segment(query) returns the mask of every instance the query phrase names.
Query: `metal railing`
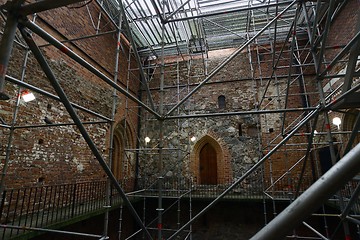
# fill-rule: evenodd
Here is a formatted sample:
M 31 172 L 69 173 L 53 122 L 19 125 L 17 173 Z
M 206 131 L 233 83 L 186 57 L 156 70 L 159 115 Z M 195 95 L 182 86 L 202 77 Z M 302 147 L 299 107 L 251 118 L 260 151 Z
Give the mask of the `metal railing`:
M 25 226 L 29 228 L 47 228 L 71 221 L 75 218 L 86 218 L 102 212 L 109 207 L 107 203 L 107 181 L 96 181 L 94 182 L 83 182 L 79 183 L 48 186 L 40 186 L 28 188 L 16 189 L 8 189 L 3 192 L 0 199 L 0 239 L 9 239 L 28 232 L 24 229 L 7 227 L 5 226 Z M 304 191 L 311 185 L 313 181 L 310 177 L 302 179 L 302 182 L 298 188 L 298 179 L 294 178 L 290 179 L 286 177 L 277 180 L 270 183 L 266 181 L 262 182 L 261 178 L 248 179 L 234 188 L 223 198 L 238 200 L 265 199 L 274 200 L 287 200 L 295 198 L 297 188 L 300 194 Z M 185 198 L 190 197 L 190 191 L 192 198 L 212 199 L 215 198 L 229 187 L 233 183 L 219 180 L 220 184 L 215 185 L 197 184 L 196 179 L 187 179 L 172 177 L 164 177 L 162 180 L 163 183 L 162 192 L 163 197 L 178 198 Z M 153 179 L 148 178 L 144 179 L 140 178 L 136 180 L 136 187 L 137 191 L 133 191 L 135 182 L 134 179 L 127 179 L 120 183 L 123 188 L 129 197 L 156 197 L 158 193 L 157 177 Z M 341 191 L 345 204 L 354 191 L 359 181 L 353 178 Z M 116 207 L 122 202 L 121 198 L 116 190 L 111 187 L 110 196 L 111 206 Z M 360 201 L 358 200 L 353 204 L 352 211 L 353 214 L 360 214 Z M 335 206 L 338 204 L 337 195 L 330 199 Z
M 275 199 L 288 199 L 292 196 L 295 196 L 298 180 L 294 178 L 290 179 L 286 178 L 281 178 L 271 184 L 270 182 L 262 181 L 261 177 L 254 177 L 247 179 L 233 188 L 224 198 L 229 199 L 260 199 L 264 198 Z M 164 177 L 162 180 L 163 184 L 162 189 L 162 195 L 165 197 L 176 197 L 191 190 L 192 196 L 194 198 L 214 198 L 226 190 L 229 186 L 233 184 L 233 181 L 218 179 L 218 184 L 214 185 L 202 184 L 198 184 L 196 179 L 187 179 L 172 177 Z M 135 194 L 138 195 L 152 195 L 156 196 L 158 189 L 157 178 L 153 176 L 152 180 L 148 178 L 144 179 L 139 178 L 137 181 L 138 183 L 138 189 L 142 189 L 144 190 Z M 314 181 L 310 178 L 304 178 L 299 188 L 299 194 L 306 190 Z M 182 197 L 187 197 L 187 194 Z
M 3 227 L 0 230 L 0 239 L 11 239 L 11 237 L 24 233 L 26 230 L 7 228 L 6 225 L 13 226 L 21 226 L 41 228 L 46 227 L 63 222 L 98 211 L 103 210 L 107 204 L 106 197 L 107 181 L 97 181 L 95 182 L 84 182 L 72 184 L 68 184 L 48 186 L 42 186 L 18 189 L 8 189 L 3 191 L 0 202 L 0 222 Z M 121 199 L 117 192 L 113 190 L 111 192 L 111 205 L 115 205 L 120 203 Z

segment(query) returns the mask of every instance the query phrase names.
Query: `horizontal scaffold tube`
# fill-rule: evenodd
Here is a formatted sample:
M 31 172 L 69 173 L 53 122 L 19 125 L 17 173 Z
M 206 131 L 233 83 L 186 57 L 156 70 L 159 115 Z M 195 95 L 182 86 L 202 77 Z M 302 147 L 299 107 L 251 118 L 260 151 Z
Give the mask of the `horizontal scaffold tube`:
M 29 21 L 21 21 L 22 24 L 38 35 L 45 40 L 52 44 L 52 45 L 84 67 L 109 85 L 127 97 L 132 101 L 138 104 L 152 114 L 158 119 L 162 119 L 160 115 L 136 97 L 131 94 L 125 89 L 117 84 L 113 82 L 113 80 L 108 77 L 78 55 L 66 46 L 35 24 Z

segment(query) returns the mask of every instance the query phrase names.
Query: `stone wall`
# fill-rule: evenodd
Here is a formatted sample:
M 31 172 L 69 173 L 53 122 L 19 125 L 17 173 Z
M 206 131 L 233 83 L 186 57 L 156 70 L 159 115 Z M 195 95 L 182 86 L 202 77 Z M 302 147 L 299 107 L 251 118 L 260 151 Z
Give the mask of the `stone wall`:
M 258 161 L 260 155 L 259 128 L 258 117 L 247 114 L 235 116 L 217 117 L 211 115 L 233 111 L 240 111 L 253 110 L 257 102 L 256 83 L 250 79 L 251 75 L 247 54 L 243 52 L 211 79 L 211 80 L 170 115 L 174 116 L 188 114 L 209 114 L 205 117 L 185 119 L 168 119 L 163 122 L 164 140 L 164 148 L 173 150 L 165 150 L 163 165 L 163 176 L 171 170 L 171 174 L 189 179 L 199 184 L 199 152 L 204 143 L 211 143 L 218 153 L 217 168 L 218 184 L 226 184 L 241 176 L 248 168 Z M 194 59 L 190 61 L 172 62 L 166 62 L 164 70 L 164 109 L 165 113 L 175 106 L 176 102 L 187 94 L 201 81 L 206 77 L 206 70 L 210 73 L 233 49 L 223 51 L 217 51 L 210 53 L 211 57 L 207 61 L 207 70 L 202 59 Z M 159 122 L 148 115 L 143 115 L 141 126 L 141 140 L 147 136 L 152 140 L 145 146 L 151 148 L 157 148 L 159 137 Z M 158 175 L 158 154 L 140 154 L 140 172 L 142 177 Z M 156 67 L 151 85 L 155 105 L 159 106 L 159 98 L 160 70 Z M 219 96 L 225 96 L 225 106 L 220 108 L 218 100 Z M 197 140 L 190 140 L 193 136 Z
M 207 114 L 206 117 L 164 121 L 164 146 L 165 150 L 163 174 L 171 172 L 187 178 L 197 178 L 194 157 L 196 144 L 206 139 L 215 139 L 224 155 L 220 165 L 219 175 L 223 178 L 220 182 L 232 181 L 238 177 L 270 149 L 280 142 L 301 116 L 302 112 L 281 114 L 277 113 L 262 115 L 239 114 L 235 116 L 215 117 L 210 115 L 217 113 L 263 109 L 285 109 L 285 96 L 288 94 L 287 108 L 301 108 L 307 105 L 316 106 L 320 100 L 312 66 L 305 68 L 306 75 L 305 79 L 287 78 L 289 61 L 288 48 L 280 60 L 276 72 L 277 78 L 269 84 L 267 91 L 264 95 L 264 89 L 273 70 L 269 46 L 262 46 L 259 57 L 260 66 L 254 61 L 251 69 L 246 51 L 241 53 L 222 69 L 206 84 L 170 115 L 197 114 Z M 17 128 L 14 137 L 8 176 L 13 186 L 31 185 L 39 182 L 56 183 L 67 181 L 96 179 L 104 177 L 86 144 L 74 126 Z M 42 50 L 49 59 L 49 63 L 71 101 L 107 117 L 111 115 L 112 101 L 112 90 L 102 81 L 53 47 L 42 46 Z M 233 49 L 209 52 L 209 58 L 204 61 L 198 56 L 183 60 L 173 57 L 166 60 L 164 79 L 164 112 L 169 111 L 231 53 Z M 39 13 L 35 22 L 60 40 L 73 39 L 93 34 L 97 31 L 90 23 L 99 13 L 99 7 L 94 3 L 90 3 L 87 8 L 66 7 Z M 112 78 L 115 61 L 116 33 L 110 33 L 102 36 L 73 41 L 65 44 L 87 61 L 97 67 L 107 76 Z M 37 95 L 37 102 L 21 103 L 16 121 L 16 126 L 42 125 L 46 117 L 54 123 L 68 123 L 72 121 L 61 104 L 54 100 Z M 140 176 L 146 177 L 158 174 L 157 151 L 159 135 L 159 122 L 149 113 L 142 111 L 140 147 L 153 148 L 153 153 L 140 153 Z M 268 175 L 281 176 L 286 169 L 300 159 L 304 155 L 309 127 L 305 126 L 280 151 L 272 156 L 271 165 L 265 168 Z M 355 24 L 347 23 L 349 21 L 355 22 L 357 18 L 357 1 L 350 1 L 343 8 L 335 19 L 329 33 L 328 46 L 344 44 L 355 35 Z M 54 92 L 32 55 L 30 55 L 25 76 L 25 81 L 54 94 Z M 135 136 L 138 122 L 136 104 L 120 96 L 118 99 L 115 123 L 121 122 L 127 109 L 131 109 L 126 118 Z M 108 153 L 109 127 L 105 124 L 86 125 L 102 153 Z M 11 97 L 11 101 L 1 102 L 0 109 L 1 118 L 7 123 L 12 122 L 17 93 L 16 85 L 7 82 L 6 91 Z M 23 60 L 27 50 L 16 44 L 7 74 L 20 79 Z M 153 79 L 149 82 L 156 110 L 159 110 L 159 87 L 160 71 L 157 67 L 151 72 Z M 127 47 L 120 54 L 120 62 L 119 83 L 125 88 L 127 79 L 128 57 Z M 1 127 L 1 160 L 4 165 L 9 129 Z M 132 94 L 136 96 L 139 84 L 137 70 L 129 73 L 129 87 Z M 101 15 L 100 32 L 106 32 L 116 30 L 105 15 Z M 78 110 L 81 119 L 85 122 L 97 121 L 100 119 Z M 325 50 L 330 59 L 338 52 L 339 48 Z M 219 96 L 225 96 L 225 108 L 219 107 Z M 36 42 L 46 46 L 46 42 L 35 36 Z M 303 63 L 310 63 L 312 59 L 302 56 Z M 129 68 L 136 69 L 136 64 L 132 58 Z M 289 79 L 291 83 L 288 93 L 284 91 Z M 147 145 L 143 140 L 147 135 L 152 140 Z M 136 147 L 136 137 L 132 137 L 131 147 Z M 304 87 L 306 87 L 308 103 L 304 99 Z M 149 102 L 143 90 L 142 94 L 144 102 Z M 257 59 L 256 51 L 252 51 L 252 59 Z M 291 73 L 296 76 L 298 69 L 294 68 Z M 344 68 L 335 68 L 332 72 L 340 71 Z M 189 139 L 196 136 L 194 143 Z M 300 165 L 294 172 L 300 170 Z
M 251 65 L 247 51 L 240 53 L 219 71 L 201 88 L 188 99 L 178 110 L 174 111 L 171 115 L 199 114 L 206 117 L 197 117 L 188 119 L 170 120 L 164 120 L 165 146 L 169 142 L 176 142 L 183 152 L 187 152 L 190 157 L 182 164 L 180 173 L 193 178 L 198 184 L 198 159 L 196 158 L 198 142 L 202 142 L 204 137 L 215 135 L 215 139 L 226 153 L 223 161 L 218 161 L 218 183 L 230 182 L 238 178 L 264 155 L 281 141 L 303 116 L 303 111 L 283 113 L 257 114 L 246 114 L 245 111 L 270 110 L 300 108 L 316 105 L 318 97 L 316 84 L 311 77 L 307 78 L 298 77 L 300 72 L 297 66 L 291 70 L 292 78 L 288 79 L 289 67 L 289 50 L 284 52 L 275 70 L 276 79 L 268 80 L 273 75 L 272 58 L 270 54 L 270 46 L 262 46 L 260 53 L 260 63 L 253 59 L 258 59 L 256 49 L 251 47 L 252 61 Z M 202 81 L 234 51 L 233 49 L 209 52 L 209 57 L 204 61 L 195 57 L 190 60 L 177 62 L 173 59 L 165 59 L 164 80 L 164 103 L 165 113 Z M 276 179 L 280 177 L 306 154 L 306 149 L 308 126 L 304 126 L 291 140 L 268 160 L 264 166 L 267 185 L 271 182 L 270 178 Z M 158 137 L 156 133 L 159 127 L 156 120 L 150 121 L 145 120 L 142 124 L 142 136 L 148 135 L 153 140 L 153 145 L 157 144 Z M 158 66 L 155 70 L 151 86 L 154 91 L 159 91 L 161 74 Z M 296 179 L 303 165 L 299 164 L 292 170 L 291 177 Z M 210 115 L 229 112 L 241 112 L 232 116 L 219 116 L 215 117 Z M 225 96 L 225 108 L 219 107 L 219 96 Z M 178 158 L 175 153 L 166 163 L 176 162 Z M 308 164 L 306 174 L 311 178 L 311 165 Z M 154 93 L 154 99 L 159 105 L 159 92 Z M 306 69 L 309 76 L 313 74 L 313 69 Z M 152 161 L 156 167 L 156 156 L 152 155 Z M 195 142 L 189 141 L 192 136 L 197 137 Z M 286 190 L 290 186 L 283 178 Z M 282 43 L 278 44 L 277 51 L 281 51 Z M 253 176 L 259 181 L 258 172 Z M 145 163 L 141 169 L 149 169 Z M 290 47 L 285 43 L 285 50 Z M 149 172 L 157 172 L 155 168 Z M 288 81 L 290 84 L 286 93 Z M 310 60 L 302 59 L 305 63 Z M 227 161 L 231 164 L 224 165 Z

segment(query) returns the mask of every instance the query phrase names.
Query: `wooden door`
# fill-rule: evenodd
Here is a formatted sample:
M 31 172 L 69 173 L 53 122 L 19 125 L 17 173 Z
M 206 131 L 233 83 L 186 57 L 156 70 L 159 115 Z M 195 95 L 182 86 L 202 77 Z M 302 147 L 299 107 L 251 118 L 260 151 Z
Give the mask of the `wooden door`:
M 215 149 L 209 144 L 207 144 L 201 149 L 200 154 L 200 184 L 211 185 L 216 185 L 217 183 L 217 157 Z

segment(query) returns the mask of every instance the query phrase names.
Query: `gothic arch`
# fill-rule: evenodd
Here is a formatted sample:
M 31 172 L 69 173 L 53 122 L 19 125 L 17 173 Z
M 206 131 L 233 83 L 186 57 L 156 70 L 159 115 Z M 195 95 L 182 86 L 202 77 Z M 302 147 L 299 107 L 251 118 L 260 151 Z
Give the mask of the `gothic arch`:
M 134 143 L 133 132 L 130 126 L 126 120 L 120 120 L 116 125 L 114 129 L 113 136 L 113 147 L 112 164 L 111 169 L 115 177 L 120 181 L 126 178 L 133 178 L 135 174 L 135 155 L 131 152 L 124 150 L 134 148 Z
M 345 131 L 349 131 L 349 132 L 353 131 L 356 123 L 356 120 L 357 118 L 360 113 L 359 109 L 356 109 L 352 108 L 354 109 L 349 109 L 345 114 L 343 118 L 342 130 Z M 358 133 L 355 138 L 353 143 L 353 147 L 358 143 L 360 142 L 360 134 Z M 345 135 L 343 138 L 343 140 L 347 145 L 348 139 L 349 141 L 350 134 L 349 135 Z
M 208 144 L 215 150 L 217 163 L 216 165 L 217 169 L 217 184 L 223 184 L 228 183 L 232 181 L 232 174 L 229 156 L 229 152 L 224 142 L 219 139 L 209 134 L 207 134 L 197 141 L 192 150 L 190 157 L 190 169 L 192 174 L 195 179 L 195 184 L 201 184 L 200 169 L 200 153 L 204 146 Z

